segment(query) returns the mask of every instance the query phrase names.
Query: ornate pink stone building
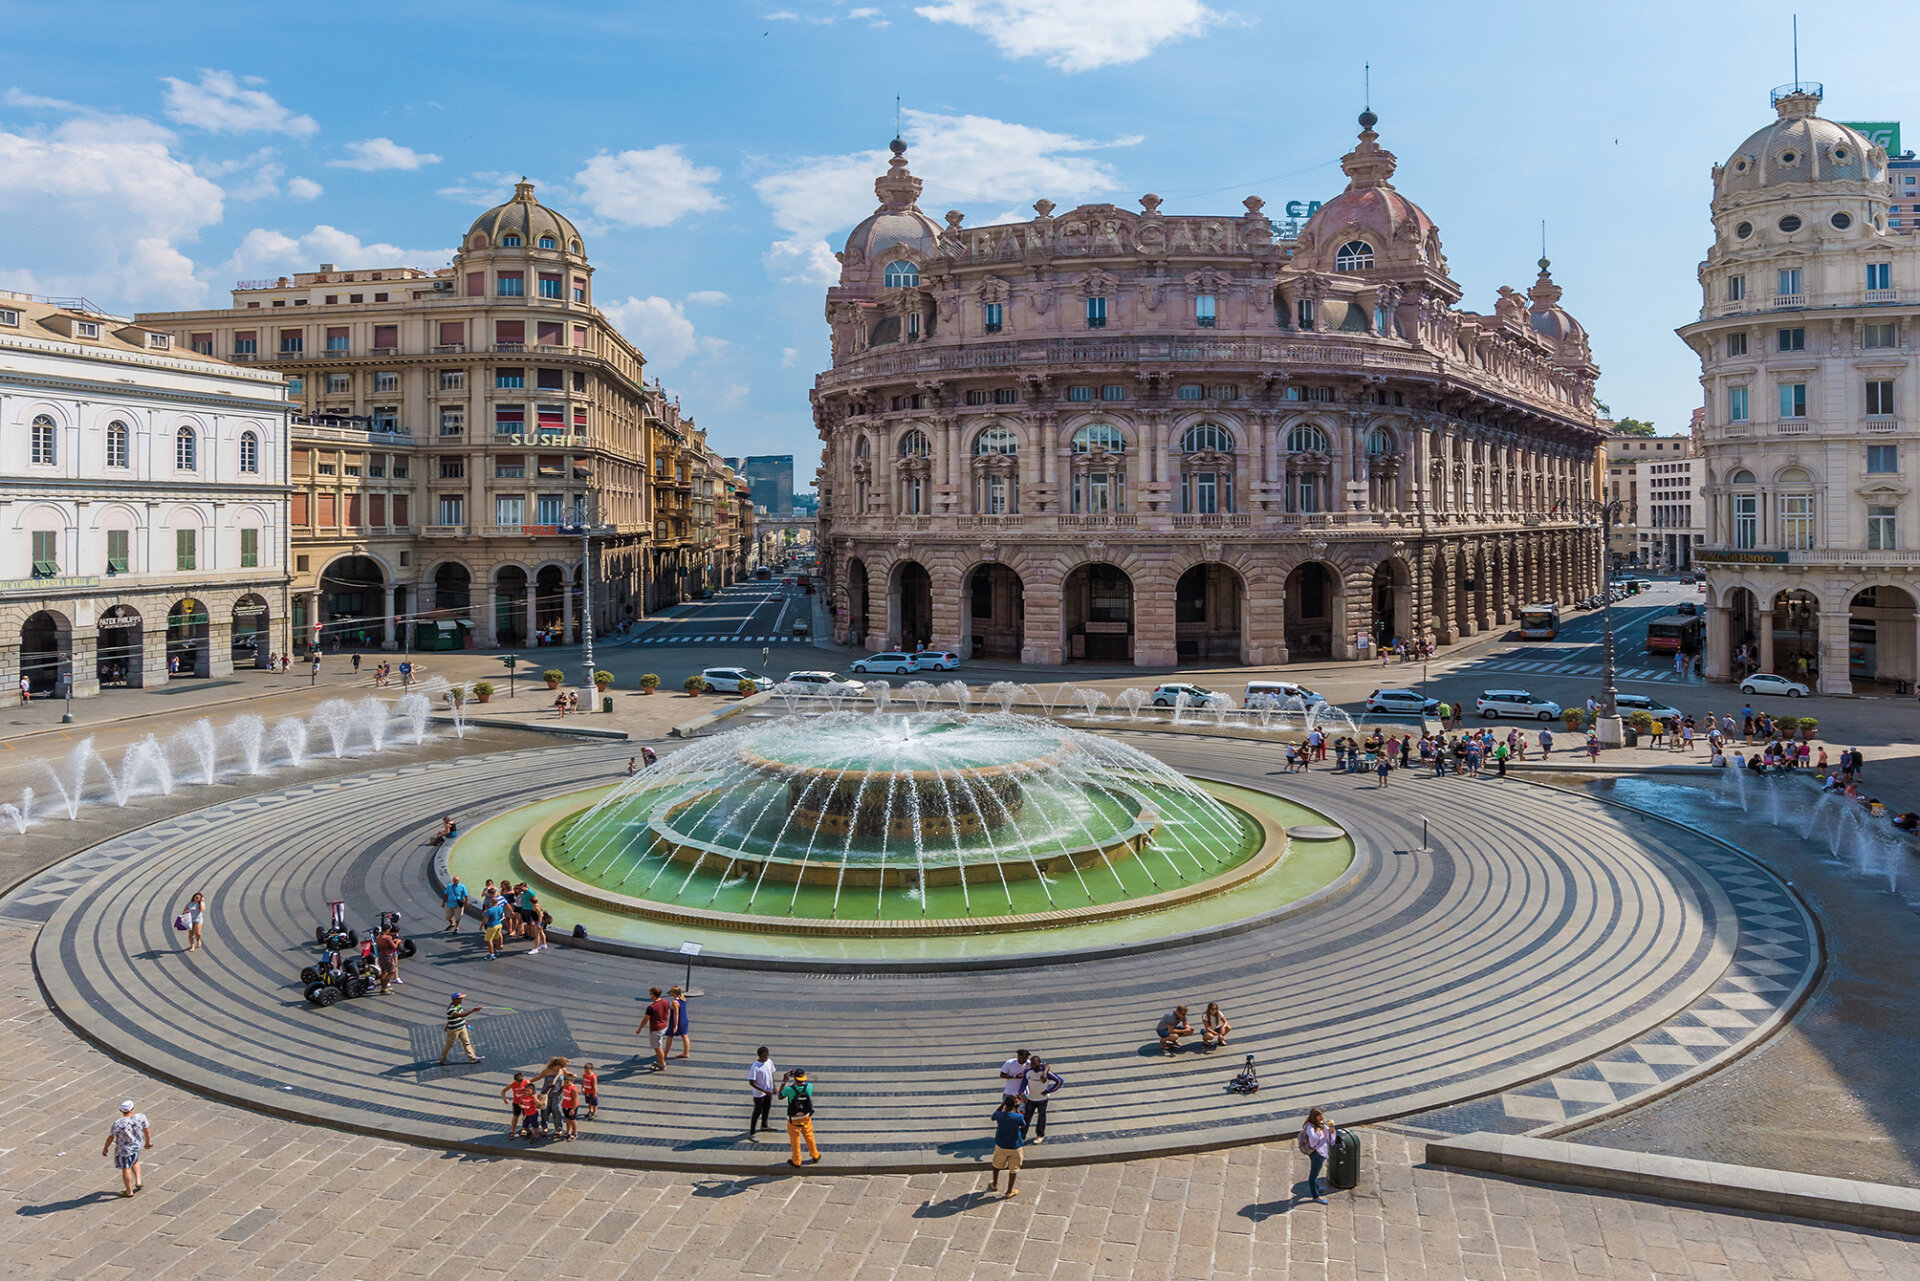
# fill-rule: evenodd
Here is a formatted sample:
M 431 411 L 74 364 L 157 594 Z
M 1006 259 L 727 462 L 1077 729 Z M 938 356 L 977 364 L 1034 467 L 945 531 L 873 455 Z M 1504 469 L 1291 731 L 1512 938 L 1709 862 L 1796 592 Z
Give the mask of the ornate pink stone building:
M 917 643 L 1033 662 L 1210 660 L 1260 664 L 1356 657 L 1361 636 L 1455 642 L 1538 600 L 1572 601 L 1598 588 L 1596 371 L 1584 330 L 1562 308 L 1545 260 L 1529 293 L 1502 288 L 1492 316 L 1462 311 L 1434 223 L 1390 183 L 1396 159 L 1378 145 L 1371 112 L 1343 166 L 1350 183 L 1290 240 L 1279 236 L 1254 196 L 1237 217 L 1167 216 L 1149 194 L 1138 213 L 1101 203 L 1059 214 L 1043 199 L 1030 222 L 968 229 L 957 210 L 940 226 L 922 212 L 902 141 L 876 187 L 881 207 L 852 231 L 826 304 L 834 361 L 812 393 L 824 449 L 820 520 L 837 640 L 877 649 Z

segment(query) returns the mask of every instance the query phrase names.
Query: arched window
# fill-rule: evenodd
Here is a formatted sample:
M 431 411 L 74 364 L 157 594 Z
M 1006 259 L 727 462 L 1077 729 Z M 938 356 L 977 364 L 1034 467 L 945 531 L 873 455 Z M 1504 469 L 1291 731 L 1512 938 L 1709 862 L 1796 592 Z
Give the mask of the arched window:
M 1233 437 L 1227 429 L 1215 423 L 1203 422 L 1188 428 L 1182 438 L 1181 450 L 1185 453 L 1216 452 L 1224 453 L 1231 452 L 1234 447 Z
M 1076 432 L 1071 443 L 1073 452 L 1083 454 L 1099 449 L 1112 453 L 1124 452 L 1124 437 L 1117 427 L 1104 423 L 1095 423 L 1083 427 Z
M 1299 424 L 1290 429 L 1287 436 L 1287 449 L 1289 453 L 1328 453 L 1327 436 L 1317 427 L 1310 424 Z
M 855 457 L 861 459 L 866 459 L 870 457 L 871 449 L 870 441 L 864 435 L 857 438 L 855 445 Z
M 176 469 L 182 471 L 197 471 L 197 435 L 191 427 L 182 426 L 176 433 Z
M 1370 269 L 1374 266 L 1374 250 L 1368 242 L 1355 240 L 1342 244 L 1335 254 L 1335 271 L 1340 272 L 1349 272 Z
M 906 287 L 917 286 L 919 282 L 919 273 L 916 265 L 906 260 L 895 260 L 888 263 L 884 270 L 883 283 L 885 287 Z
M 1729 483 L 1736 485 L 1752 485 L 1756 483 L 1753 473 L 1745 469 L 1739 469 L 1730 478 Z
M 975 455 L 999 454 L 1006 455 L 1017 454 L 1018 446 L 1017 437 L 1011 429 L 1004 427 L 990 427 L 980 432 L 975 439 L 973 449 Z
M 1813 478 L 1804 468 L 1790 467 L 1780 472 L 1776 479 L 1778 494 L 1779 545 L 1789 550 L 1811 550 L 1814 546 L 1814 511 Z
M 1071 513 L 1098 516 L 1126 512 L 1126 469 L 1124 435 L 1110 423 L 1090 423 L 1077 430 L 1071 440 L 1071 450 L 1079 459 L 1074 469 L 1070 499 Z
M 577 255 L 581 253 L 580 242 L 576 239 L 569 241 L 569 252 Z
M 930 457 L 931 451 L 930 439 L 923 430 L 915 428 L 905 433 L 900 442 L 900 456 L 905 457 Z
M 124 422 L 116 420 L 108 424 L 106 435 L 105 465 L 109 467 L 125 468 L 130 466 L 130 431 L 128 425 Z
M 34 419 L 31 426 L 31 463 L 43 465 L 55 465 L 57 461 L 57 428 L 53 419 L 42 414 Z
M 506 234 L 501 239 L 501 245 L 504 247 L 520 247 L 522 243 L 521 239 L 518 235 L 512 234 Z
M 1734 493 L 1731 498 L 1732 540 L 1733 546 L 1738 549 L 1755 549 L 1758 545 L 1758 496 L 1755 492 Z M 1757 483 L 1753 472 L 1743 468 L 1735 471 L 1729 479 L 1730 485 L 1751 487 Z
M 471 247 L 476 250 L 485 248 L 488 242 L 487 237 L 484 233 L 475 233 L 471 239 Z
M 557 240 L 551 236 L 541 236 L 538 241 L 538 247 L 544 250 L 552 250 L 558 247 Z
M 1390 434 L 1384 428 L 1376 427 L 1370 433 L 1367 440 L 1367 454 L 1371 457 L 1376 457 L 1393 453 L 1393 440 Z
M 259 445 L 257 436 L 253 431 L 242 432 L 238 448 L 239 470 L 243 473 L 258 473 L 260 469 L 259 464 Z

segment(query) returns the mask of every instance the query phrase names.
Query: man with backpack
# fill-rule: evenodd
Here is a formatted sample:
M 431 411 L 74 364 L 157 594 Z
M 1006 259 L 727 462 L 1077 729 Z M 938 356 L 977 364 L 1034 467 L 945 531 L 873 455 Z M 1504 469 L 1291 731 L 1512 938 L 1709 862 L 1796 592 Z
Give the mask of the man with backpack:
M 803 1148 L 813 1164 L 820 1160 L 820 1153 L 815 1140 L 813 1125 L 814 1099 L 805 1069 L 792 1069 L 783 1074 L 780 1096 L 787 1103 L 787 1126 L 792 1153 L 789 1164 L 797 1168 L 802 1166 Z

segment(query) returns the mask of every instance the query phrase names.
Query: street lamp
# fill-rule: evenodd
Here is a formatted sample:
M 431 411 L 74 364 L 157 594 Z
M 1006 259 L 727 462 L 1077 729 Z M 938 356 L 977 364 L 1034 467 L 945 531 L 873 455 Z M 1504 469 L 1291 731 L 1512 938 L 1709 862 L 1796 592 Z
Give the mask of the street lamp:
M 1615 652 L 1615 635 L 1611 612 L 1611 563 L 1610 546 L 1611 530 L 1621 514 L 1623 502 L 1617 499 L 1606 503 L 1600 511 L 1602 537 L 1600 547 L 1602 566 L 1603 635 L 1602 687 L 1599 711 L 1594 728 L 1603 745 L 1616 746 L 1624 743 L 1624 731 L 1617 707 Z
M 594 639 L 591 589 L 593 576 L 591 542 L 594 531 L 592 520 L 594 512 L 591 499 L 584 497 L 576 501 L 572 512 L 574 525 L 583 538 L 583 570 L 582 581 L 583 639 L 584 645 L 583 660 L 586 688 L 593 689 L 596 670 L 593 645 Z

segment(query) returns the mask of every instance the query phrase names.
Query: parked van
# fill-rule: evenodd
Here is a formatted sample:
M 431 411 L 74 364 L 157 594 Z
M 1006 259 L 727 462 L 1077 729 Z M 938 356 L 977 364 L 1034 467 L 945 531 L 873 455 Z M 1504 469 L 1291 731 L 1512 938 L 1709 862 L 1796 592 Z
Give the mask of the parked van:
M 1253 681 L 1246 684 L 1242 708 L 1253 708 L 1263 705 L 1264 700 L 1270 699 L 1277 703 L 1290 699 L 1297 698 L 1306 706 L 1327 701 L 1322 695 L 1291 682 L 1283 681 Z

